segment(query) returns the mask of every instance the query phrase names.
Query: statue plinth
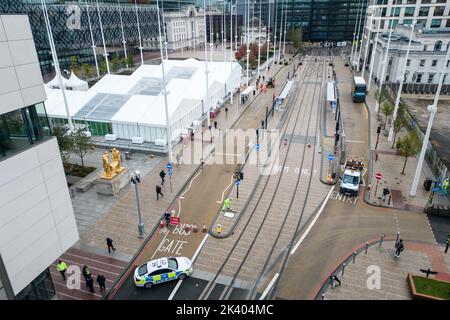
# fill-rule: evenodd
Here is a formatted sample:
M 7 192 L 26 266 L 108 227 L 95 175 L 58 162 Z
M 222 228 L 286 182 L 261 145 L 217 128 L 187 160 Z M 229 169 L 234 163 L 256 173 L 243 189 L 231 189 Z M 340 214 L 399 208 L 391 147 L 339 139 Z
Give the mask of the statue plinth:
M 130 181 L 131 177 L 128 169 L 122 167 L 119 173 L 114 173 L 114 176 L 111 178 L 103 178 L 104 174 L 98 178 L 95 185 L 96 191 L 99 194 L 112 196 L 116 196 L 123 188 L 127 186 Z

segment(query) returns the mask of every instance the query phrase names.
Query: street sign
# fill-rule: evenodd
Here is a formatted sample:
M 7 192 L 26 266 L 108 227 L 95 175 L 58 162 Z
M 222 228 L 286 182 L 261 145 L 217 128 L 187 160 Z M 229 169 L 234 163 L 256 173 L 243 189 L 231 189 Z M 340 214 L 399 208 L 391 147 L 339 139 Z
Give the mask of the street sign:
M 235 186 L 239 186 L 240 184 L 240 180 L 236 180 L 235 184 L 237 185 Z
M 382 176 L 381 172 L 377 172 L 375 175 L 375 177 L 378 181 L 379 180 L 383 178 L 383 174 Z
M 173 166 L 171 162 L 168 162 L 167 165 L 167 169 L 169 169 L 169 170 L 173 168 Z
M 168 172 L 168 176 L 171 177 L 173 173 L 172 172 L 170 169 Z
M 173 225 L 179 225 L 180 223 L 180 218 L 178 217 L 170 217 L 170 224 Z
M 333 161 L 334 159 L 334 155 L 333 154 L 329 154 L 327 158 L 328 158 L 329 161 Z
M 258 144 L 260 143 L 256 144 L 256 149 L 257 151 L 260 150 L 260 144 Z

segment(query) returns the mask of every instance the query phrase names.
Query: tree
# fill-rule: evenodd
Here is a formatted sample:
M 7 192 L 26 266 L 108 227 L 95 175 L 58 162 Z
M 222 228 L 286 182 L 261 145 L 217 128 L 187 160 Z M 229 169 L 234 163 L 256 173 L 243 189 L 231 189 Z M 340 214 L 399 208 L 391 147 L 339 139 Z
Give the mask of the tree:
M 91 75 L 91 66 L 88 64 L 83 64 L 82 67 L 84 78 L 87 80 Z
M 135 63 L 134 58 L 132 54 L 128 54 L 126 60 L 126 65 L 130 68 L 134 67 Z
M 382 113 L 385 115 L 385 120 L 384 124 L 383 129 L 386 129 L 386 125 L 388 116 L 392 115 L 392 114 L 394 110 L 394 106 L 388 102 L 384 102 L 381 108 Z
M 92 151 L 93 146 L 91 142 L 91 137 L 87 136 L 85 130 L 85 128 L 79 128 L 77 129 L 76 129 L 72 132 L 71 137 L 73 140 L 73 146 L 72 150 L 76 155 L 80 157 L 81 161 L 81 166 L 84 167 L 84 158 L 87 153 Z
M 101 60 L 100 58 L 99 65 L 99 72 L 100 74 L 104 74 L 107 73 L 107 66 L 106 61 L 103 57 Z
M 420 139 L 418 137 L 415 132 L 411 131 L 408 135 L 402 138 L 400 138 L 396 145 L 397 152 L 401 155 L 405 157 L 405 160 L 403 168 L 401 174 L 405 174 L 406 162 L 407 164 L 408 157 L 416 155 L 419 152 L 421 145 Z
M 112 69 L 113 72 L 117 72 L 121 65 L 121 58 L 117 55 L 115 55 L 111 61 L 111 65 Z
M 57 138 L 58 145 L 60 150 L 61 157 L 63 162 L 67 162 L 68 161 L 70 156 L 69 155 L 71 151 L 72 151 L 74 146 L 72 136 L 68 134 L 66 134 L 66 131 L 63 126 L 56 126 L 52 128 L 53 135 Z
M 396 118 L 393 124 L 393 130 L 394 134 L 392 148 L 394 148 L 395 143 L 397 134 L 401 131 L 402 128 L 406 126 L 407 122 L 406 120 L 406 116 L 407 110 L 406 112 L 406 107 L 404 104 L 400 104 L 398 109 Z
M 302 40 L 303 32 L 302 28 L 292 28 L 290 29 L 289 29 L 286 35 L 287 41 L 292 42 L 295 49 L 300 49 L 302 45 Z
M 375 96 L 378 101 L 379 99 L 380 104 L 387 100 L 388 96 L 388 92 L 387 91 L 384 87 L 380 89 L 382 90 L 377 90 Z
M 78 73 L 78 64 L 77 57 L 75 56 L 71 56 L 70 59 L 71 64 L 70 65 L 71 71 L 75 73 L 75 74 Z

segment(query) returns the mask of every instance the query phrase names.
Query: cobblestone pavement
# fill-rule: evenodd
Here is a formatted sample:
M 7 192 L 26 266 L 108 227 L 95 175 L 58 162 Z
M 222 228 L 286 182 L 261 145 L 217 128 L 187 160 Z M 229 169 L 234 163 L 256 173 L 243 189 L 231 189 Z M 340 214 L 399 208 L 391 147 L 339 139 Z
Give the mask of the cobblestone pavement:
M 449 281 L 450 255 L 443 253 L 443 248 L 433 245 L 415 242 L 405 241 L 405 250 L 401 253 L 400 258 L 394 258 L 394 241 L 386 241 L 380 248 L 377 244 L 369 248 L 366 255 L 363 250 L 356 256 L 355 263 L 350 262 L 345 268 L 343 276 L 341 271 L 336 274 L 343 285 L 332 288 L 329 286 L 325 293 L 325 300 L 407 300 L 411 299 L 411 292 L 406 278 L 408 273 L 424 276 L 419 270 L 431 268 L 431 270 L 439 272 L 437 276 L 429 276 L 441 280 Z M 373 274 L 375 268 L 379 268 L 380 274 L 380 288 L 368 288 L 368 278 Z

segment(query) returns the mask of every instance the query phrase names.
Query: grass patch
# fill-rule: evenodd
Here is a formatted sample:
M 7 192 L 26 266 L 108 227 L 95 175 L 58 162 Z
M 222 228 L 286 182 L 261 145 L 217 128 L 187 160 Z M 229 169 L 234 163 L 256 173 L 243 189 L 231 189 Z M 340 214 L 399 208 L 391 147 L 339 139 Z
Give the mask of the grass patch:
M 64 168 L 65 174 L 69 175 L 83 178 L 85 177 L 92 172 L 96 170 L 96 168 L 87 166 L 82 167 L 81 165 L 76 164 L 64 163 Z
M 450 283 L 444 282 L 438 280 L 427 278 L 412 276 L 417 293 L 423 294 L 436 297 L 447 300 L 450 300 Z

